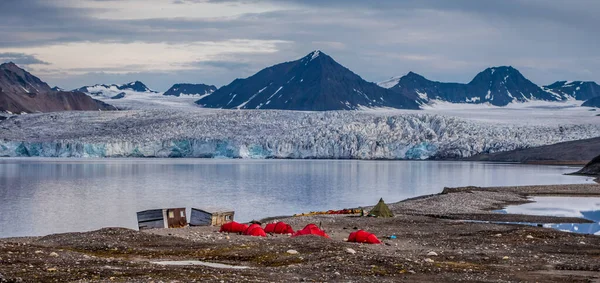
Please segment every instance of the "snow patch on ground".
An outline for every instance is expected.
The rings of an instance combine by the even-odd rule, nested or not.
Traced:
[[[380,87],[387,88],[391,88],[397,85],[402,77],[403,76],[399,76],[397,77],[393,77],[385,81],[384,81],[377,83]]]

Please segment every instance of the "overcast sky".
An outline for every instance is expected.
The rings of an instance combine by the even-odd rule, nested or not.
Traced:
[[[297,59],[318,48],[367,80],[376,82],[413,71],[433,80],[468,82],[480,71],[490,66],[513,65],[536,84],[543,85],[559,80],[600,80],[600,0],[518,0],[489,1],[473,0],[369,0],[56,0],[0,0],[0,62],[14,61],[50,84],[70,89],[96,83],[123,83],[139,79],[155,90],[164,91],[174,83],[185,82],[224,85],[236,78],[243,78],[273,64]]]

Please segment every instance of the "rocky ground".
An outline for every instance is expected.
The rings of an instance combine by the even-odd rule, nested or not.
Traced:
[[[216,227],[147,230],[142,232],[119,228],[108,228],[92,232],[59,234],[32,238],[0,239],[0,282],[84,282],[93,281],[116,282],[293,282],[297,281],[320,282],[455,282],[459,281],[486,282],[600,282],[600,237],[562,232],[540,227],[478,223],[453,219],[457,215],[495,215],[489,210],[502,205],[527,201],[525,196],[543,193],[561,194],[600,195],[600,186],[594,185],[556,186],[513,188],[470,188],[446,189],[442,194],[415,199],[390,205],[396,216],[392,218],[375,218],[339,215],[329,215],[283,218],[297,230],[309,223],[315,223],[325,229],[332,239],[307,236],[292,238],[286,235],[272,236],[264,238],[219,233]],[[343,241],[355,229],[363,229],[376,234],[385,244],[375,245],[350,243]],[[168,266],[152,263],[159,261],[178,261],[191,260],[226,264],[246,269],[217,268],[198,265]],[[529,216],[513,216],[523,221]]]

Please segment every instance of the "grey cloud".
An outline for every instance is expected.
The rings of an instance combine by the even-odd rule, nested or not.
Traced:
[[[0,53],[0,62],[12,62],[18,65],[30,65],[35,64],[48,65],[49,63],[41,60],[32,55],[21,53],[14,53],[8,52],[10,53]]]
[[[468,81],[480,70],[493,65],[514,65],[536,83],[545,84],[559,79],[570,80],[580,79],[600,81],[600,63],[597,59],[597,48],[600,44],[600,18],[595,14],[600,7],[600,1],[582,0],[565,2],[557,0],[517,0],[495,1],[465,0],[395,0],[385,1],[339,0],[320,1],[316,0],[176,0],[180,3],[208,2],[228,4],[266,2],[291,4],[289,9],[274,12],[247,14],[235,17],[204,19],[162,18],[142,20],[98,20],[91,16],[93,10],[85,8],[58,8],[43,0],[0,0],[0,46],[27,46],[61,42],[93,41],[186,43],[196,41],[214,41],[234,39],[274,39],[294,42],[293,46],[281,46],[276,54],[246,56],[240,65],[233,64],[241,57],[204,63],[204,67],[219,71],[207,83],[224,84],[236,77],[243,77],[275,63],[296,59],[315,49],[322,49],[337,60],[366,79],[376,81],[411,71],[415,71],[433,79],[444,81]],[[167,84],[167,79],[141,73]],[[204,77],[203,68],[199,64],[197,74]]]

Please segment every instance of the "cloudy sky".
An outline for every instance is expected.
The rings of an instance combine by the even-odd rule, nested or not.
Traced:
[[[467,82],[488,66],[512,65],[537,84],[548,84],[557,80],[600,80],[600,16],[600,0],[514,0],[492,1],[470,0],[391,0],[387,1],[341,0],[47,0],[0,0],[0,62],[12,61],[24,67],[50,84],[70,89],[96,83],[123,83],[134,80],[144,81],[151,88],[161,91],[178,82],[206,83],[221,86],[239,77],[248,77],[263,68],[280,62],[298,59],[313,50],[320,49],[367,80],[380,81],[413,71],[433,80]]]

